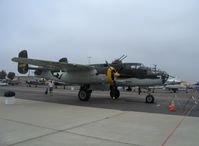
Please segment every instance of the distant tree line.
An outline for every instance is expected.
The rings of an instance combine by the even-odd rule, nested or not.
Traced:
[[[7,74],[5,70],[2,70],[0,73],[0,79],[6,79],[6,77],[12,80],[14,79],[15,75],[15,73],[14,72],[10,72]]]

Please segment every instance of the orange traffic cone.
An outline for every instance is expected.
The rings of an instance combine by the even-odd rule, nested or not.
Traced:
[[[172,111],[176,111],[176,106],[175,105],[174,98],[171,99],[171,105],[170,103],[169,110]]]

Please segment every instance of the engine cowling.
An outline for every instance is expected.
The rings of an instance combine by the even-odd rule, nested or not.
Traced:
[[[114,83],[115,77],[118,77],[119,75],[119,74],[115,69],[115,68],[110,66],[109,68],[108,66],[107,73],[107,79],[109,83],[109,84],[113,85]]]

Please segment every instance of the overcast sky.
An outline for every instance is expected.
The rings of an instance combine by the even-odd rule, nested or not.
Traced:
[[[18,52],[23,49],[27,49],[30,58],[53,60],[58,60],[62,57],[67,57],[70,63],[87,64],[89,55],[91,58],[91,63],[104,63],[106,60],[110,62],[114,59],[119,57],[124,54],[128,56],[124,62],[141,62],[147,66],[152,66],[156,63],[159,68],[166,71],[172,75],[177,76],[183,80],[192,81],[199,81],[199,19],[199,0],[73,0],[69,1],[65,0],[0,0],[0,69],[17,72],[17,63],[11,62],[11,58],[18,55]]]

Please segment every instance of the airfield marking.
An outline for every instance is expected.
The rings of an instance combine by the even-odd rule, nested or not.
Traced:
[[[173,135],[177,129],[178,127],[179,129],[179,127],[187,116],[190,114],[196,105],[195,103],[189,111],[188,110],[186,114],[186,110],[184,113],[184,117],[177,123],[176,127],[174,127],[174,128],[164,141],[162,144],[162,146],[166,146],[165,145],[168,141]]]

